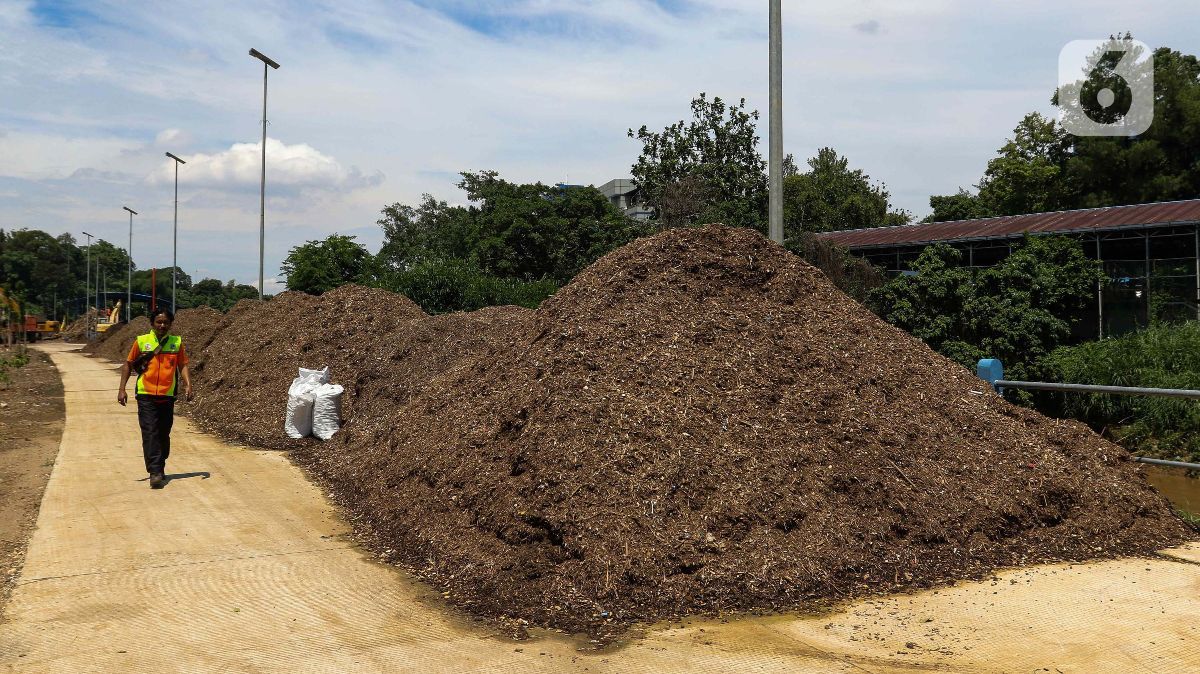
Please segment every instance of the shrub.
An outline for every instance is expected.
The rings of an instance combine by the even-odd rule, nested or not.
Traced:
[[[1181,389],[1200,389],[1200,322],[1155,327],[1122,337],[1057,349],[1046,360],[1048,367],[1058,381],[1087,384]],[[1066,394],[1061,403],[1063,413],[1084,421],[1096,429],[1107,432],[1130,450],[1144,455],[1193,461],[1200,461],[1200,401],[1186,399],[1124,395],[1090,394]]]

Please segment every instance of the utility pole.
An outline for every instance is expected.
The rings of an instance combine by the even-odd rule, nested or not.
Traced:
[[[770,45],[769,50],[770,70],[769,169],[769,237],[775,242],[782,245],[784,241],[783,224],[783,186],[782,165],[783,155],[782,102],[782,53],[781,0],[770,0]]]
[[[179,165],[186,164],[186,162],[170,152],[165,152],[166,156],[175,160],[175,189],[174,212],[173,243],[172,276],[172,284],[171,307],[172,313],[176,312],[177,241],[178,217],[178,177]]]
[[[138,213],[126,206],[122,207],[130,213],[129,222],[129,237],[128,260],[127,283],[126,323],[131,322],[131,308],[132,286],[132,224],[133,216]]]
[[[260,302],[263,298],[264,288],[264,259],[265,237],[265,164],[267,129],[267,94],[268,66],[274,69],[279,69],[279,64],[251,47],[249,55],[262,61],[264,65],[264,84],[262,130],[260,200],[260,249],[259,280],[258,287]]]
[[[92,326],[91,314],[87,310],[87,303],[90,299],[90,251],[92,235],[86,232],[82,232],[88,239],[85,275],[85,292],[84,301],[85,331],[85,340],[90,342],[92,338],[91,330]]]

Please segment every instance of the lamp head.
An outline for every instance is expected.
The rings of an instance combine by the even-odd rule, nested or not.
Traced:
[[[249,49],[249,55],[262,61],[273,68],[278,69],[280,65],[254,48]]]
[[[134,215],[135,215],[139,214],[135,211],[126,206],[123,206],[123,209]]]
[[[166,152],[165,155],[171,158],[180,164],[186,164],[186,161],[182,159],[170,152]]]

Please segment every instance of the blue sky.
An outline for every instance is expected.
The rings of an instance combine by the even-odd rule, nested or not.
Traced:
[[[139,267],[170,265],[173,152],[189,162],[180,171],[180,265],[194,275],[257,281],[258,175],[262,69],[246,52],[253,46],[283,65],[270,75],[266,276],[271,280],[290,247],[335,232],[355,235],[373,251],[379,246],[378,212],[392,202],[415,203],[423,192],[456,203],[465,198],[454,185],[458,171],[494,169],[510,180],[598,184],[627,175],[640,147],[624,133],[645,124],[656,130],[688,115],[688,102],[700,91],[767,109],[767,3],[760,0],[411,0],[221,3],[43,2],[0,0],[0,227],[92,232],[123,246],[128,232],[124,204],[136,209],[134,257]],[[831,145],[892,192],[894,203],[923,217],[930,196],[970,186],[1025,112],[1050,112],[1060,50],[1067,42],[1128,30],[1147,44],[1199,53],[1194,32],[1200,9],[1193,1],[1084,1],[857,0],[829,3],[784,1],[785,148],[800,161]]]

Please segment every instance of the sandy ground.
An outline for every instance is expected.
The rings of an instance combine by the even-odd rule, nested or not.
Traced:
[[[33,537],[0,633],[0,671],[64,672],[151,670],[163,672],[252,671],[492,671],[687,672],[728,671],[1185,672],[1200,669],[1200,546],[1193,545],[1153,558],[1010,570],[988,581],[921,593],[861,601],[824,615],[689,621],[645,630],[600,652],[569,636],[535,632],[530,640],[515,642],[449,612],[436,594],[395,569],[372,563],[347,540],[348,528],[318,490],[279,454],[232,446],[200,433],[178,416],[167,488],[150,491],[143,472],[134,408],[115,405],[116,374],[111,365],[51,346],[66,389],[66,425]]]
[[[64,414],[62,383],[58,373],[45,353],[30,350],[30,363],[23,367],[9,369],[7,382],[0,381],[0,617],[4,612],[5,604],[22,566],[29,537],[33,531],[45,487],[60,445]],[[11,353],[10,349],[0,348],[0,358]]]

